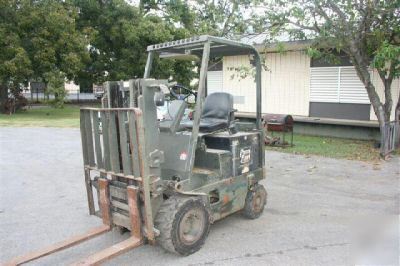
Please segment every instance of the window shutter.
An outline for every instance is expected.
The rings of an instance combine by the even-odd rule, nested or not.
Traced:
[[[208,71],[207,74],[207,94],[210,94],[215,92],[219,92],[223,91],[223,72],[221,71]]]
[[[368,104],[370,103],[367,92],[364,85],[360,80],[358,76],[354,67],[341,67],[340,74],[340,100],[339,98],[340,103],[349,103]]]
[[[339,86],[338,82],[339,68],[337,67],[317,67],[313,68],[310,68],[310,75],[311,73],[310,82],[310,102],[338,102],[339,98],[338,91],[338,86]]]
[[[349,103],[364,104],[370,104],[367,92],[364,86],[357,75],[354,67],[312,67],[310,73],[311,73],[310,84],[310,101],[315,102]]]

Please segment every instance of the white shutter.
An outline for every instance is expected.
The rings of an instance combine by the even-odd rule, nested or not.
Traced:
[[[322,102],[345,103],[370,104],[370,102],[365,88],[357,75],[354,67],[315,67],[310,69],[311,76],[310,81],[310,102]]]
[[[340,103],[349,103],[368,104],[370,103],[367,92],[363,84],[357,75],[356,71],[354,67],[341,67],[340,72],[340,100],[339,98]]]
[[[215,92],[219,92],[223,91],[223,71],[208,71],[207,74],[207,94],[210,94]]]
[[[339,72],[339,67],[314,67],[310,69],[310,102],[338,102],[339,98],[338,91],[339,82],[338,78]]]

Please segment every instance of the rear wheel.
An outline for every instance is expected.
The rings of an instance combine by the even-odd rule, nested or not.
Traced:
[[[256,219],[262,214],[267,201],[267,193],[263,185],[259,184],[255,184],[252,190],[249,190],[246,197],[245,206],[243,210],[243,215],[248,218],[251,219]]]
[[[160,234],[157,238],[157,242],[166,250],[183,255],[189,255],[199,250],[204,243],[209,231],[210,225],[210,220],[209,213],[206,208],[204,203],[200,198],[187,196],[175,195],[164,201],[155,219],[155,226],[160,230]]]

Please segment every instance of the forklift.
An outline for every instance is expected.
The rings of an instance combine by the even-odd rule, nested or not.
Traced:
[[[143,78],[126,81],[106,82],[102,108],[80,108],[80,123],[87,197],[90,214],[99,216],[103,220],[103,225],[44,249],[13,259],[7,265],[19,265],[80,243],[115,228],[130,231],[131,237],[79,261],[76,265],[96,265],[145,243],[158,244],[167,251],[186,256],[198,251],[205,243],[211,224],[233,213],[240,212],[249,219],[258,218],[263,212],[267,199],[267,193],[260,181],[265,178],[264,145],[264,135],[261,119],[261,61],[257,50],[251,45],[216,37],[204,35],[148,46],[147,61]],[[248,55],[256,70],[256,123],[236,121],[235,117],[234,98],[230,93],[218,92],[206,95],[206,77],[210,59],[231,55]],[[170,85],[167,80],[150,79],[154,56],[162,58],[199,58],[201,62],[198,91],[180,87],[178,93],[175,85]],[[190,97],[195,99],[193,116],[187,117],[188,101]],[[166,106],[167,114],[160,118],[157,114],[157,106]],[[167,104],[164,98],[166,94],[172,95]]]

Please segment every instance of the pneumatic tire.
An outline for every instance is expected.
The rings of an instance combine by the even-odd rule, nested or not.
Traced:
[[[160,231],[160,235],[156,239],[159,245],[168,251],[185,256],[189,255],[199,250],[203,245],[208,235],[210,227],[210,217],[204,202],[200,198],[190,196],[174,195],[164,201],[155,219],[155,226]]]
[[[245,202],[245,206],[242,212],[245,217],[251,219],[255,219],[259,217],[263,213],[265,205],[266,205],[267,201],[267,194],[266,190],[263,185],[257,183],[257,184],[254,185],[253,189],[248,191],[247,194]]]

